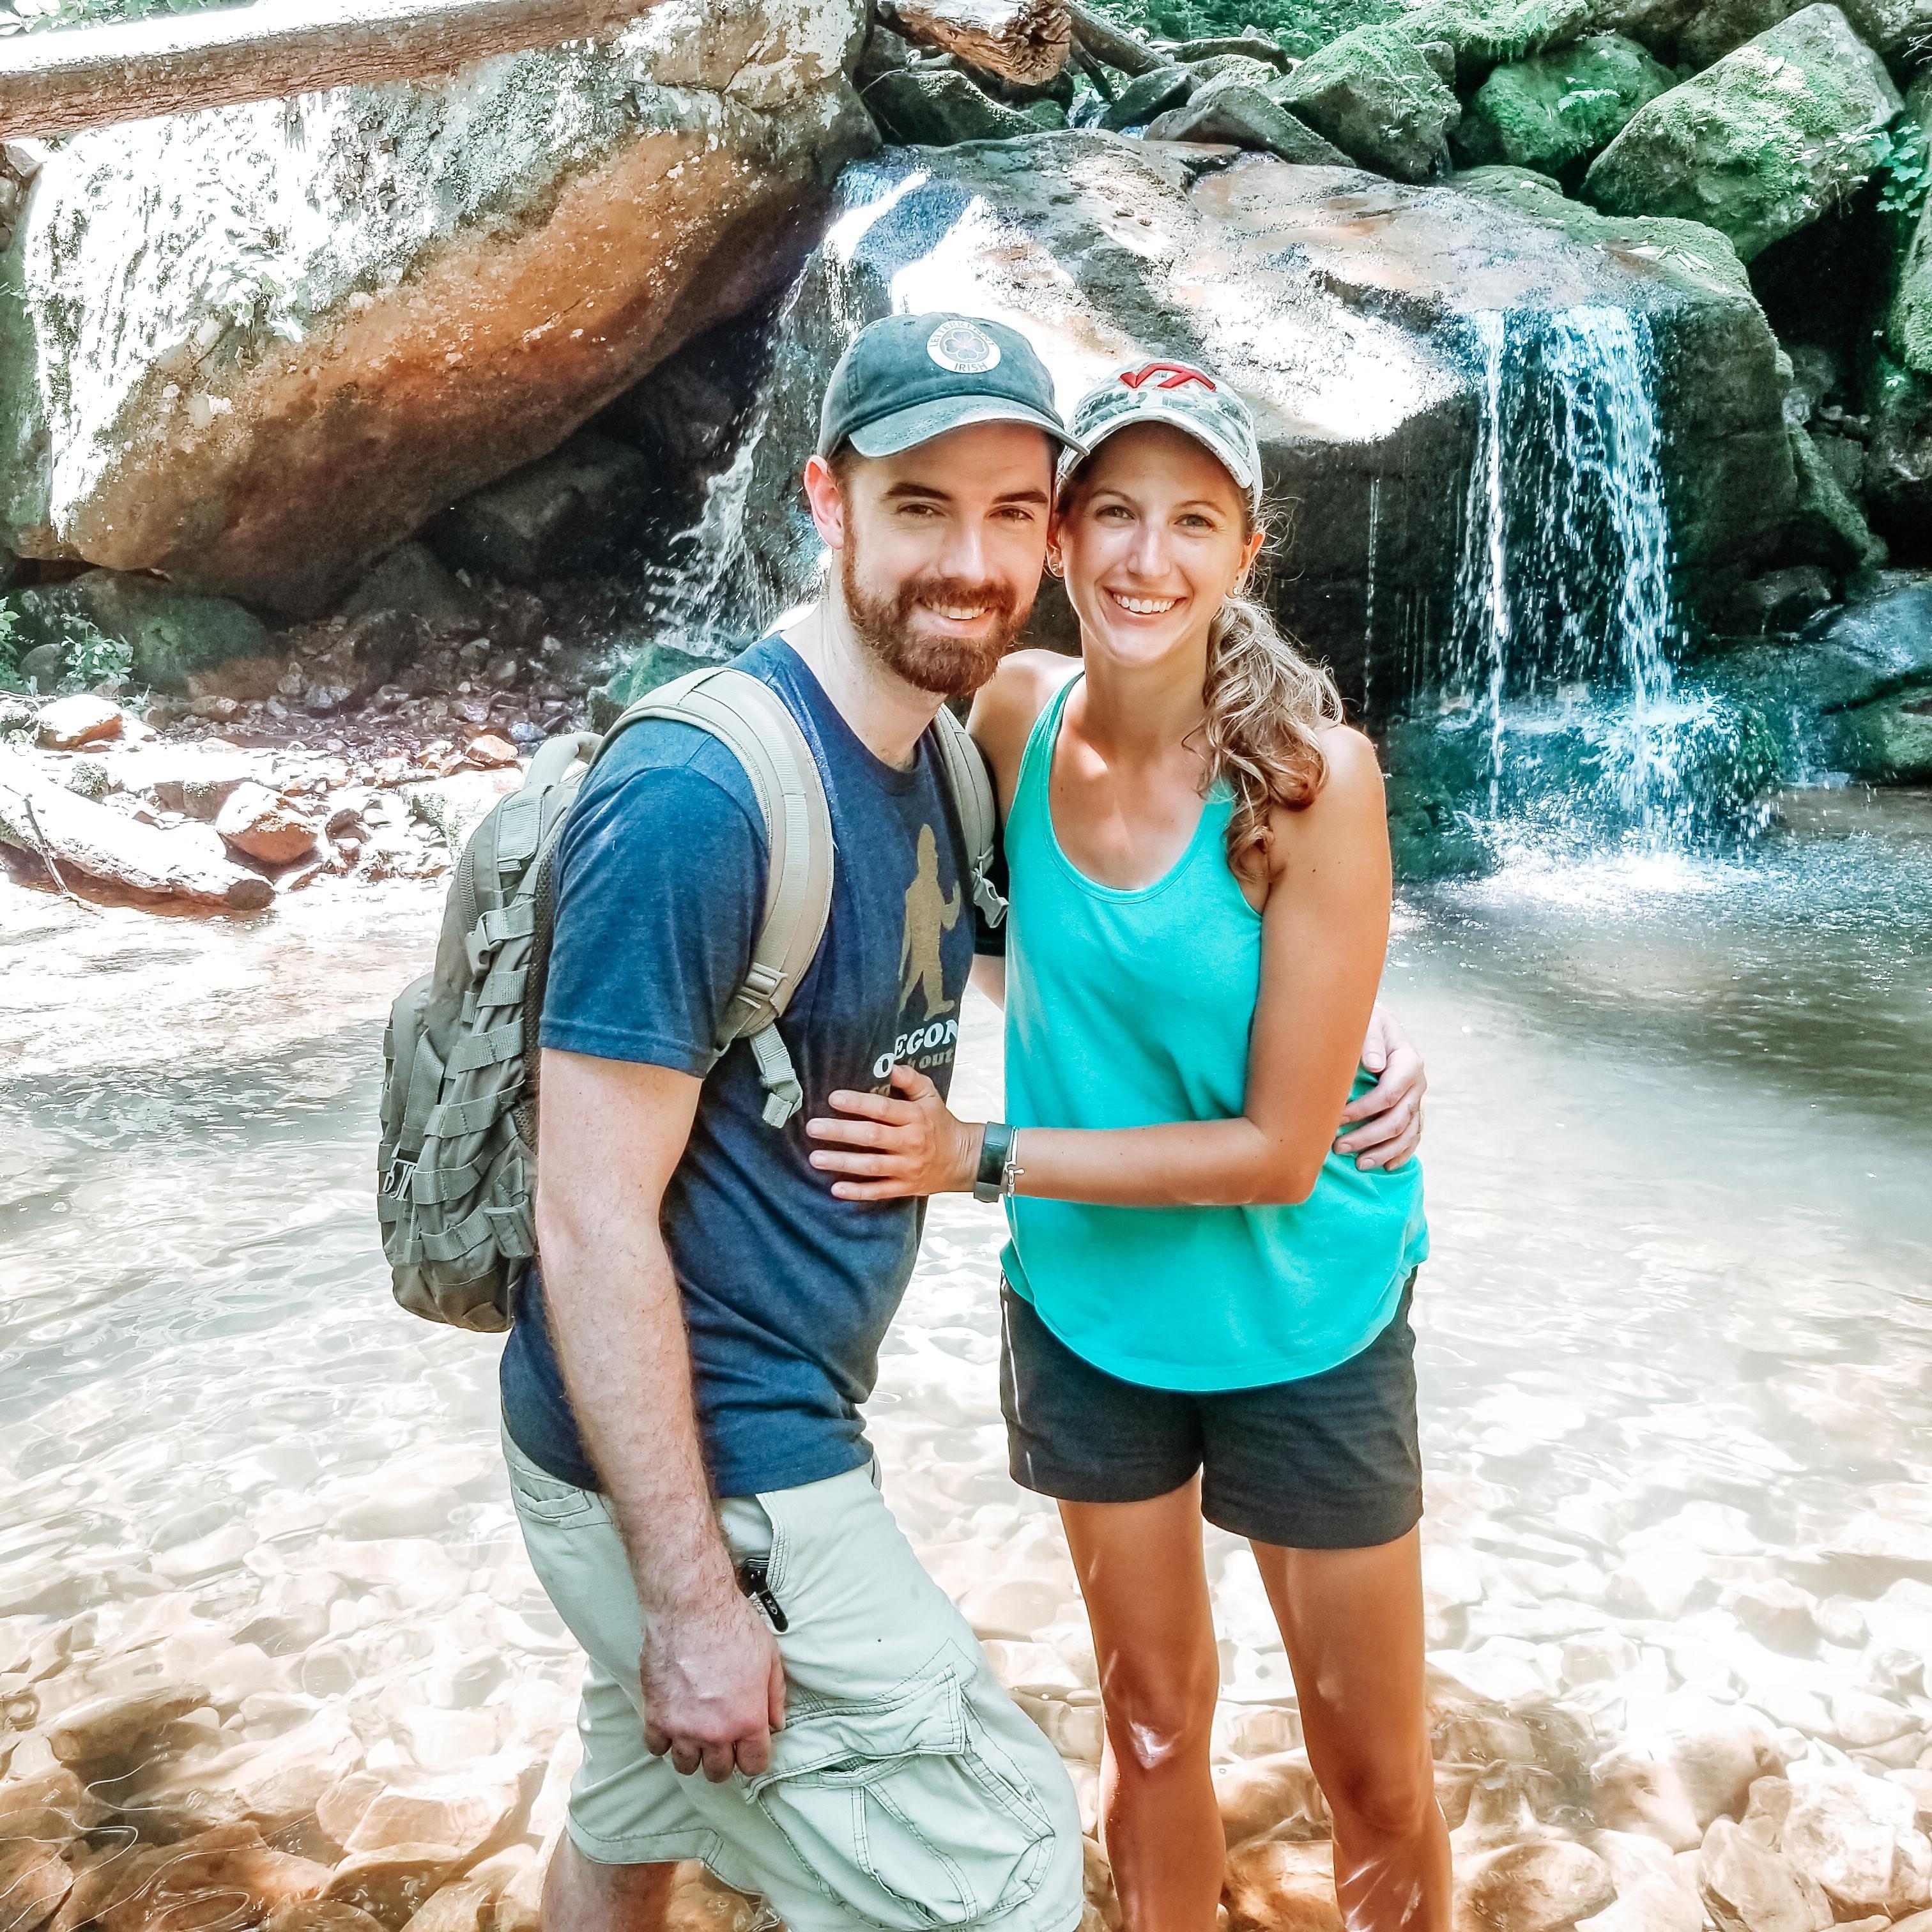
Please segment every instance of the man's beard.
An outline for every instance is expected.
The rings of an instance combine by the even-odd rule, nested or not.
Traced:
[[[894,673],[921,691],[945,697],[970,695],[985,684],[1017,641],[1030,614],[1030,600],[1022,607],[1010,586],[990,580],[982,583],[932,573],[904,582],[891,595],[874,596],[863,590],[858,581],[856,548],[849,534],[839,554],[841,580],[847,615],[858,640]],[[979,640],[932,637],[914,629],[921,602],[986,607],[994,626],[991,635]]]

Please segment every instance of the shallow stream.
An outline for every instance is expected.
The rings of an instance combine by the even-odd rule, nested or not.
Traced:
[[[1876,1768],[1918,1764],[1932,1739],[1932,794],[1792,794],[1780,826],[1735,861],[1653,858],[1528,866],[1406,899],[1387,988],[1432,1068],[1426,1161],[1436,1251],[1418,1294],[1433,1661],[1470,1691],[1523,1710],[1561,1706],[1606,1749],[1672,1688],[1756,1706],[1790,1755],[1856,1748]],[[296,896],[254,923],[90,910],[0,881],[0,1691],[34,1679],[38,1722],[92,1690],[177,1677],[212,1687],[214,1706],[170,1736],[186,1777],[159,1765],[118,1790],[214,1822],[246,1751],[300,1732],[382,1778],[567,1756],[575,1658],[525,1565],[495,1451],[494,1342],[416,1322],[390,1303],[369,1205],[382,1016],[390,995],[425,963],[440,906],[423,886]],[[1008,1484],[995,1396],[997,1216],[956,1198],[940,1202],[870,1412],[892,1502],[1088,1786],[1099,1736],[1091,1661],[1051,1512]],[[1253,1756],[1298,1742],[1292,1690],[1250,1560],[1217,1532],[1212,1552],[1224,1648],[1221,1751]],[[976,1000],[963,1049],[962,1106],[997,1104],[998,1027]],[[13,1780],[46,1768],[46,1741],[14,1706]],[[283,1840],[333,1856],[303,1825]]]

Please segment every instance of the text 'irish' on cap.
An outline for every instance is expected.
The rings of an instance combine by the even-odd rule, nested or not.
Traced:
[[[818,454],[828,458],[848,441],[860,456],[872,458],[894,455],[959,428],[982,423],[1012,422],[1036,427],[1058,443],[1078,449],[1058,412],[1052,378],[1030,344],[1016,328],[988,320],[944,313],[888,316],[866,326],[848,346],[832,371],[821,410]]]

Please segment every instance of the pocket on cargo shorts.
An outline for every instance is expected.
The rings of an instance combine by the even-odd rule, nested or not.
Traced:
[[[502,1435],[504,1456],[514,1504],[520,1516],[552,1528],[568,1528],[608,1520],[608,1509],[602,1497],[554,1477],[543,1470],[517,1446],[505,1430]]]
[[[851,1703],[820,1702],[789,1712],[784,1728],[772,1737],[770,1768],[746,1784],[746,1796],[771,1822],[822,1889],[863,1924],[889,1932],[920,1932],[970,1925],[1024,1905],[1042,1886],[1052,1858],[1054,1828],[1036,1797],[974,1715],[968,1691],[972,1668],[949,1645],[913,1677],[884,1696]]]

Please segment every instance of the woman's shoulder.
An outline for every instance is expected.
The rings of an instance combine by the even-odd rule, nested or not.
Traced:
[[[1016,779],[1018,765],[1034,725],[1056,694],[1081,668],[1079,658],[1050,650],[1033,649],[1013,652],[1004,658],[974,698],[969,722],[972,734],[1002,782],[1003,790],[1009,794]]]
[[[1319,726],[1315,734],[1324,762],[1322,782],[1306,805],[1295,808],[1277,806],[1270,814],[1270,848],[1276,874],[1296,857],[1305,861],[1321,852],[1358,844],[1361,839],[1386,839],[1386,808],[1380,758],[1373,742],[1354,727],[1337,723]]]

